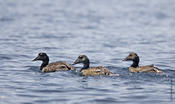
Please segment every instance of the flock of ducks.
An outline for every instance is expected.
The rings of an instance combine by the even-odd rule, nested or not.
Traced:
[[[85,55],[80,55],[75,61],[72,65],[70,65],[63,61],[59,61],[55,62],[49,64],[49,58],[47,54],[45,53],[39,53],[38,56],[32,61],[42,61],[42,63],[40,67],[40,70],[43,72],[52,72],[61,71],[76,70],[76,69],[73,65],[81,63],[83,64],[83,66],[80,71],[83,76],[96,76],[100,75],[113,76],[119,76],[119,74],[114,73],[110,71],[110,70],[105,67],[100,66],[94,67],[90,67],[90,63],[89,58]],[[122,61],[133,61],[133,64],[129,67],[129,71],[132,72],[151,72],[158,73],[162,73],[164,72],[160,69],[159,69],[152,64],[152,65],[143,66],[139,66],[139,61],[140,61],[139,57],[136,53],[132,52]]]

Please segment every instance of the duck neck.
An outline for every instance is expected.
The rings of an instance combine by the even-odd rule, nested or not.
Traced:
[[[139,57],[137,57],[133,60],[133,64],[130,66],[133,67],[135,68],[139,66]]]
[[[41,63],[40,70],[41,70],[46,66],[48,65],[49,61],[49,59],[45,59],[47,60],[43,60],[42,65]]]
[[[89,68],[90,61],[88,60],[90,59],[86,60],[83,64],[83,69],[82,67],[81,71]]]

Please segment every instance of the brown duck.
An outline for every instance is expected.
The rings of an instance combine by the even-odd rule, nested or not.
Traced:
[[[135,53],[133,52],[129,54],[123,61],[133,61],[133,64],[129,67],[129,71],[132,72],[153,72],[158,73],[162,73],[164,72],[156,67],[155,68],[153,64],[151,65],[143,66],[139,66],[139,56]]]
[[[70,65],[65,62],[61,61],[54,62],[49,64],[49,58],[47,54],[45,53],[39,53],[37,57],[34,59],[32,60],[34,61],[38,61],[38,60],[42,61],[42,63],[40,67],[40,70],[42,70],[42,72],[50,72],[61,71],[65,71],[69,70],[74,69],[74,67]]]
[[[100,66],[96,67],[89,67],[90,62],[87,56],[85,55],[80,55],[73,64],[74,65],[79,63],[83,63],[83,67],[80,72],[81,72],[83,76],[91,76],[102,75],[115,76],[119,76],[119,74],[115,74],[111,72],[105,67]]]

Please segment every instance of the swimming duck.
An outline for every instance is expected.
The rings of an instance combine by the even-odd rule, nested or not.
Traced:
[[[100,66],[96,67],[89,67],[90,62],[87,56],[85,55],[80,55],[75,61],[73,64],[74,65],[79,63],[83,63],[83,67],[80,72],[81,72],[83,76],[89,76],[104,75],[115,76],[119,76],[119,74],[115,74],[111,72],[105,67]]]
[[[151,65],[143,66],[139,66],[139,60],[140,62],[139,57],[136,53],[132,52],[122,61],[133,61],[133,64],[129,67],[129,71],[132,72],[153,72],[158,73],[162,73],[164,72],[156,67],[155,68],[153,64]]]
[[[69,70],[74,69],[74,67],[70,65],[65,62],[61,61],[54,62],[49,64],[49,58],[47,54],[45,53],[39,53],[37,57],[34,59],[32,60],[34,61],[38,61],[38,60],[42,61],[42,63],[40,67],[40,70],[42,70],[42,72],[49,72],[62,71],[60,70],[65,71]]]

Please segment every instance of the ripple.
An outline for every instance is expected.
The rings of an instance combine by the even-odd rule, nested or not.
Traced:
[[[62,101],[60,102],[65,102],[69,99],[62,99],[56,98],[58,99],[54,99],[44,100],[35,100],[34,102],[38,104],[39,102],[39,104],[42,103],[42,104],[44,103],[48,104],[46,103],[51,103],[56,102],[54,103],[58,102]]]
[[[15,20],[13,18],[5,17],[1,17],[0,20],[0,22],[9,22]]]
[[[174,33],[174,16],[174,7],[175,1],[171,0],[167,1],[155,0],[148,2],[145,0],[135,0],[134,2],[130,0],[89,0],[78,0],[74,1],[66,0],[43,0],[26,0],[14,1],[4,0],[0,5],[0,14],[1,12],[0,21],[1,30],[0,37],[0,58],[1,62],[0,71],[0,101],[4,104],[31,104],[35,103],[39,104],[48,103],[78,104],[82,103],[89,104],[114,104],[118,103],[127,104],[138,104],[142,103],[149,104],[155,103],[164,104],[173,104],[174,99],[175,71],[174,63],[175,53],[173,48],[175,43]],[[120,74],[120,77],[100,76],[90,77],[81,76],[79,70],[83,65],[77,65],[78,71],[60,71],[52,73],[42,73],[40,69],[41,62],[37,63],[32,63],[31,61],[38,52],[45,52],[49,54],[51,62],[62,60],[72,63],[79,54],[85,54],[90,58],[91,66],[105,66],[112,72]],[[139,65],[145,65],[155,63],[155,65],[161,68],[167,74],[143,73],[130,73],[128,70],[128,66],[130,66],[131,62],[120,62],[130,52],[137,52],[142,60]]]

